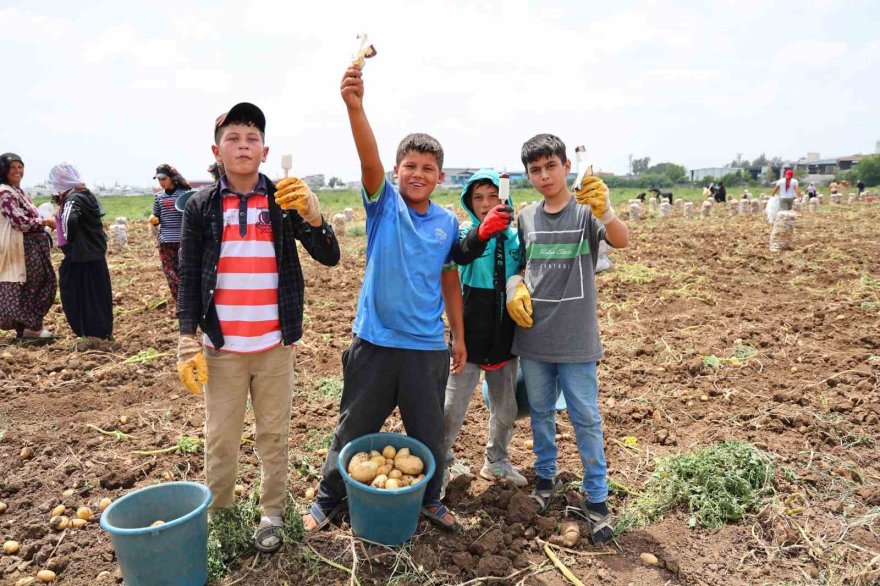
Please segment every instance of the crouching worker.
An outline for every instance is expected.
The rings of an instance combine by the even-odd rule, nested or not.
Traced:
[[[442,316],[445,307],[453,337],[453,372],[464,367],[465,353],[460,282],[455,266],[459,227],[455,215],[430,201],[431,194],[442,179],[443,150],[437,140],[425,134],[410,134],[399,144],[394,169],[400,190],[386,181],[377,143],[363,107],[364,83],[360,66],[352,65],[345,73],[340,87],[362,169],[362,197],[367,219],[367,262],[353,327],[354,339],[342,356],[343,384],[339,418],[323,469],[317,497],[303,521],[307,532],[322,528],[347,507],[347,493],[337,463],[339,453],[349,441],[380,430],[387,417],[398,407],[407,434],[428,446],[439,469],[427,483],[421,513],[444,529],[455,529],[455,518],[439,501],[442,477],[439,470],[444,457],[443,403],[450,362]]]
[[[444,488],[451,476],[454,457],[452,449],[461,429],[471,398],[483,372],[487,383],[490,409],[488,440],[480,476],[488,480],[505,479],[520,487],[527,486],[527,480],[510,464],[508,450],[513,434],[517,408],[515,393],[518,359],[510,353],[515,325],[505,309],[506,301],[505,282],[520,270],[519,245],[516,229],[511,226],[514,208],[499,199],[499,174],[491,169],[481,169],[473,175],[462,190],[461,205],[471,218],[474,227],[461,233],[460,247],[465,261],[474,260],[460,268],[464,309],[464,325],[467,362],[460,373],[450,375],[446,387],[444,418],[446,449]]]
[[[610,514],[606,503],[608,492],[602,425],[598,404],[597,362],[604,357],[597,321],[594,273],[597,261],[598,245],[603,240],[613,247],[625,247],[628,242],[628,228],[616,215],[611,205],[608,188],[598,177],[586,175],[574,195],[569,191],[566,180],[570,167],[564,143],[553,135],[541,134],[523,144],[521,157],[530,181],[544,199],[523,209],[517,220],[523,273],[511,277],[507,283],[507,308],[517,325],[512,350],[519,357],[530,404],[537,480],[532,495],[544,512],[561,485],[557,478],[556,412],[557,384],[564,395],[584,470],[583,489],[587,496],[580,506],[591,528],[591,539],[596,543],[606,543],[613,535]]]
[[[178,373],[182,382],[192,392],[201,393],[204,386],[206,417],[205,467],[208,486],[213,494],[212,509],[223,509],[233,504],[241,435],[249,395],[256,420],[256,448],[262,464],[261,496],[262,516],[254,537],[257,550],[274,553],[282,543],[282,515],[285,508],[288,467],[288,443],[295,358],[294,345],[302,336],[304,282],[295,240],[299,240],[310,256],[328,267],[337,264],[341,255],[331,227],[322,218],[317,198],[299,178],[284,179],[276,186],[258,170],[270,150],[264,144],[266,119],[260,109],[249,103],[239,103],[216,120],[212,151],[226,171],[219,181],[193,195],[186,204],[183,220],[180,254]],[[196,337],[197,327],[202,329],[202,339]]]

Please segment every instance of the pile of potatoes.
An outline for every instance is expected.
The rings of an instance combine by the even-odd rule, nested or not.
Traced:
[[[418,457],[411,454],[409,448],[402,448],[398,450],[392,446],[388,445],[380,452],[373,449],[370,453],[361,452],[354,455],[348,463],[347,471],[356,481],[381,489],[394,489],[406,487],[416,483],[424,478],[424,462]]]

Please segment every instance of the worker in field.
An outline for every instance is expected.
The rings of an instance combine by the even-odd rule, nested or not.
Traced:
[[[178,260],[183,214],[177,209],[176,204],[179,197],[192,189],[190,185],[176,169],[169,164],[161,164],[156,169],[155,179],[159,181],[161,190],[155,195],[150,223],[159,228],[157,236],[161,266],[172,296],[173,302],[170,312],[174,315],[177,302],[179,282],[179,264]]]
[[[571,166],[563,142],[556,136],[541,133],[523,144],[521,157],[530,181],[544,199],[525,208],[517,216],[521,271],[507,280],[506,288],[508,313],[518,326],[515,332],[512,352],[519,356],[530,405],[536,476],[532,497],[538,502],[541,513],[545,512],[563,485],[557,475],[556,414],[557,386],[561,388],[573,427],[584,473],[582,488],[585,494],[581,509],[590,527],[590,537],[594,543],[607,543],[613,536],[613,524],[607,504],[608,488],[601,416],[599,412],[597,364],[603,357],[596,310],[596,291],[594,275],[601,240],[618,249],[628,244],[628,227],[617,217],[611,203],[609,190],[600,178],[587,174],[572,195],[566,178]]]
[[[784,173],[784,177],[776,182],[771,194],[771,197],[778,193],[780,197],[779,201],[780,205],[779,211],[791,211],[795,197],[801,197],[801,192],[797,180],[793,178],[793,169],[787,169]]]
[[[228,508],[233,504],[241,435],[249,396],[256,421],[256,447],[262,468],[260,504],[263,510],[254,538],[258,551],[271,553],[281,547],[287,490],[289,431],[295,357],[294,344],[302,338],[304,282],[296,241],[317,261],[326,266],[336,266],[340,257],[339,245],[330,225],[323,219],[317,197],[299,178],[284,179],[276,185],[258,170],[270,150],[265,145],[265,115],[256,105],[241,102],[217,118],[214,127],[213,155],[225,170],[218,182],[197,192],[187,201],[183,217],[180,252],[178,375],[188,391],[204,395],[206,415],[205,430],[205,468],[207,484],[213,494],[212,510]]]

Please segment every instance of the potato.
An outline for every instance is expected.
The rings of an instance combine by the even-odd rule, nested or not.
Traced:
[[[396,452],[395,459],[399,457],[409,456],[410,452],[409,448],[402,448]]]
[[[378,488],[385,488],[388,478],[385,474],[380,474],[373,479],[371,486]]]
[[[375,461],[369,460],[362,462],[349,473],[356,480],[365,484],[369,484],[378,474],[378,466]]]
[[[574,522],[567,522],[562,524],[560,531],[564,545],[570,548],[576,546],[580,538],[580,530],[578,524]]]
[[[388,474],[388,475],[390,479],[392,479],[399,480],[403,475],[403,474],[400,470],[394,469]]]
[[[7,509],[7,504],[4,502],[0,501],[0,513],[2,513],[6,511]]]
[[[395,489],[400,488],[400,484],[398,480],[394,478],[388,478],[385,484],[385,489]]]
[[[76,516],[87,521],[92,518],[93,514],[90,508],[84,506],[78,508],[76,512]]]
[[[124,425],[128,424],[129,420],[129,417],[126,415],[121,415],[119,418],[120,423],[123,425]]]
[[[150,527],[156,527],[161,526],[165,524],[165,522],[161,520],[157,520],[150,524]]]
[[[406,474],[404,474],[401,479],[401,484],[404,486],[410,486],[414,481],[414,476]]]
[[[113,501],[109,498],[105,497],[100,500],[98,504],[98,508],[100,512],[103,512],[112,502]]]
[[[390,458],[386,458],[385,460],[385,464],[393,468],[394,466],[394,460]]]
[[[413,484],[419,482],[425,478],[425,474],[423,473],[421,474],[420,474],[413,480]]]
[[[396,468],[405,474],[415,476],[421,473],[424,469],[424,465],[421,459],[416,456],[409,455],[405,456],[398,456],[395,460],[395,464]]]
[[[379,475],[383,475],[387,476],[393,468],[389,465],[386,464],[379,467],[378,472]]]
[[[305,490],[304,497],[309,500],[314,499],[316,492],[314,487],[309,487]]]
[[[371,459],[375,457],[383,455],[378,451],[376,450],[371,450],[369,455]]]
[[[70,521],[68,517],[61,515],[63,516],[53,516],[50,520],[50,525],[53,530],[60,531],[66,529],[68,526]]]
[[[388,459],[394,459],[397,452],[396,448],[390,445],[388,445],[383,448],[382,453],[383,456]]]
[[[27,460],[33,457],[34,453],[33,449],[29,447],[23,447],[20,453],[20,459],[23,460]]]
[[[347,469],[350,475],[353,469],[361,463],[370,459],[369,454],[365,452],[361,452],[354,455],[349,462]]]
[[[50,513],[50,518],[62,515],[66,512],[66,507],[62,504],[63,505],[59,505],[52,509]]]
[[[384,456],[383,458],[380,453],[380,455],[374,456],[370,458],[370,461],[372,461],[376,463],[378,468],[387,465]]]
[[[77,518],[75,518],[70,521],[71,526],[78,529],[84,527],[87,523],[87,521],[83,519]]]
[[[42,570],[37,573],[38,579],[42,581],[47,583],[54,582],[56,578],[55,572],[48,570]]]
[[[2,548],[5,553],[10,554],[14,554],[18,552],[20,547],[19,542],[12,540],[4,542]]]
[[[234,487],[234,492],[235,496],[242,496],[245,492],[245,488],[243,485],[237,484]]]

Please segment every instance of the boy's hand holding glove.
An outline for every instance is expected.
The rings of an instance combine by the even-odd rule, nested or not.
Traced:
[[[592,175],[588,175],[583,178],[580,186],[575,189],[575,197],[578,203],[584,205],[589,205],[593,214],[605,225],[612,221],[616,216],[610,200],[610,192],[606,184],[598,177]]]
[[[479,239],[485,242],[497,235],[504,232],[510,226],[514,211],[511,206],[504,204],[497,206],[490,210],[484,220],[479,224],[478,231]]]
[[[507,301],[506,306],[509,314],[515,323],[521,327],[530,329],[533,325],[531,297],[521,275],[514,275],[508,279],[506,286],[506,291]]]
[[[187,389],[196,394],[203,394],[203,385],[208,383],[208,377],[206,361],[201,345],[194,335],[181,335],[178,344],[178,373],[180,380]]]
[[[291,177],[280,180],[276,186],[275,201],[284,210],[295,210],[308,224],[314,224],[321,221],[320,205],[317,197],[305,183],[299,178]]]

